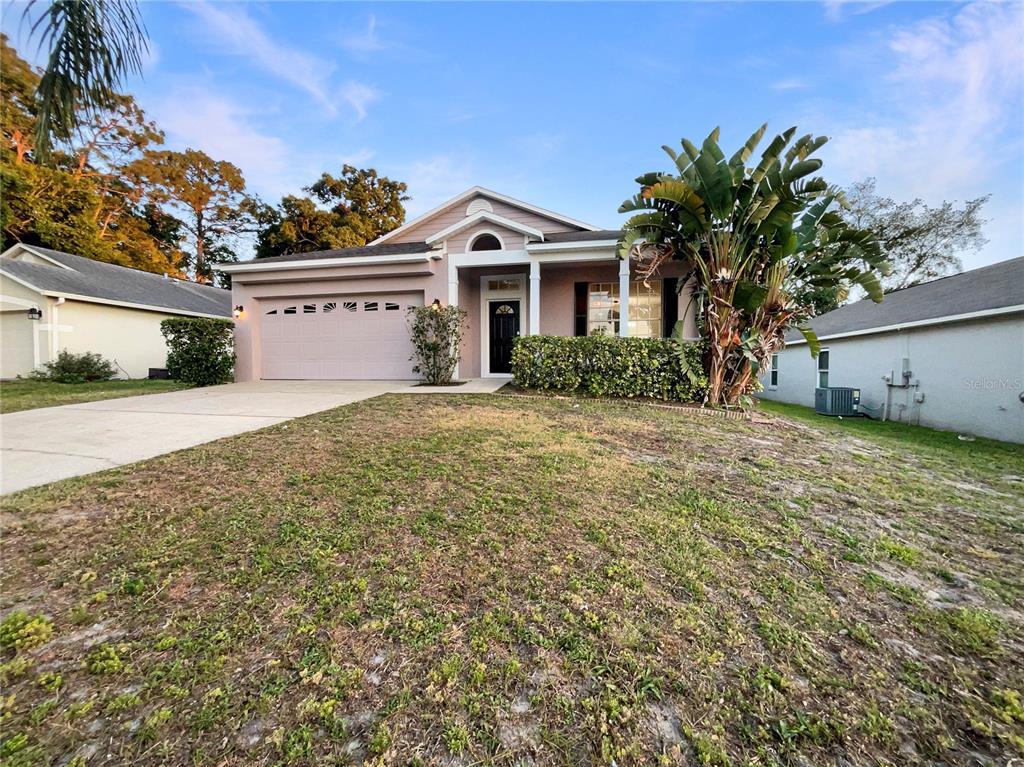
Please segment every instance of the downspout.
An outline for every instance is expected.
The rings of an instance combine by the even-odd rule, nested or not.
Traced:
[[[66,298],[62,296],[55,299],[51,308],[50,327],[50,349],[51,347],[50,361],[55,360],[59,352],[59,312],[58,307],[65,303]]]

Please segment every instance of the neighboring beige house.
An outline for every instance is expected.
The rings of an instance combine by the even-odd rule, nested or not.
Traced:
[[[231,316],[230,291],[114,265],[36,246],[16,244],[0,255],[0,378],[8,379],[27,375],[65,350],[77,353],[96,352],[115,363],[122,377],[145,378],[150,368],[161,368],[166,366],[166,344],[160,332],[160,322],[168,317],[183,316],[226,318]]]
[[[512,339],[521,334],[585,335],[597,333],[626,336],[658,337],[670,335],[677,320],[684,318],[685,336],[696,337],[687,294],[676,289],[682,266],[671,264],[659,278],[643,282],[630,272],[630,263],[616,258],[617,231],[605,230],[477,186],[363,247],[279,256],[217,267],[232,276],[232,304],[243,308],[236,322],[236,380],[277,379],[413,379],[406,309],[435,301],[462,306],[468,313],[468,330],[462,348],[458,375],[463,378],[509,376]]]

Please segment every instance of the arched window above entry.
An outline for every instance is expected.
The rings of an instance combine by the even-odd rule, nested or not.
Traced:
[[[472,242],[469,249],[471,251],[490,251],[503,249],[501,241],[495,235],[487,233],[482,233],[475,238]]]

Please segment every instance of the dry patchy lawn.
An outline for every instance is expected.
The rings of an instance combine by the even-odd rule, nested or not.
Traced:
[[[639,405],[460,396],[388,396],[94,476],[21,493],[3,500],[2,750],[10,764],[272,765],[350,764],[671,764],[722,765],[999,764],[1024,755],[1024,450],[992,443],[920,439],[798,419],[767,425],[699,418]]]

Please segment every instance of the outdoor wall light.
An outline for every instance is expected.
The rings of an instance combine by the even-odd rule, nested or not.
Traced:
[[[434,311],[437,311],[441,309],[441,303],[439,299],[435,298],[431,305],[431,309]]]
[[[239,318],[242,314],[244,310],[243,305],[236,305],[234,308],[233,314],[235,318]]]
[[[42,317],[42,313],[40,309],[36,307],[28,308],[27,314],[28,320],[40,320]]]

